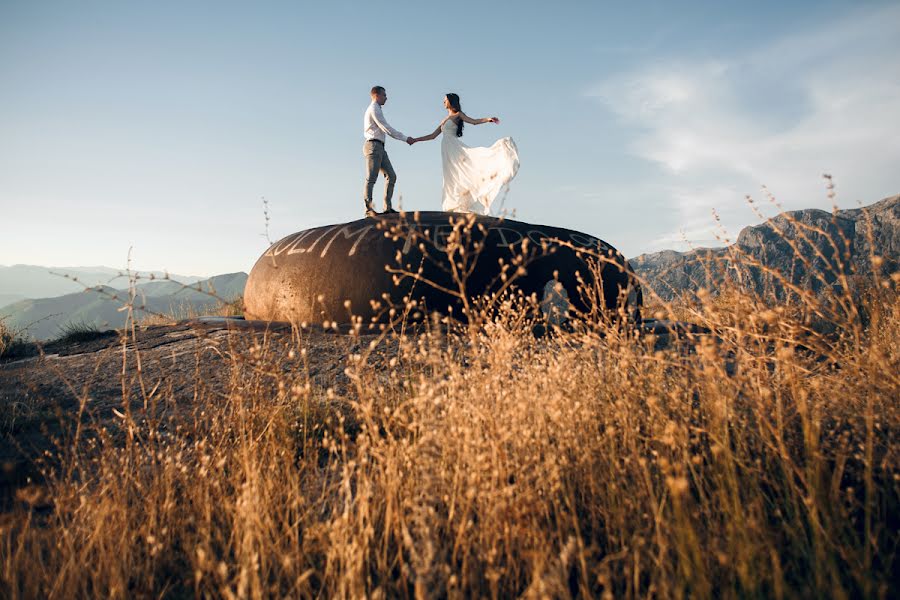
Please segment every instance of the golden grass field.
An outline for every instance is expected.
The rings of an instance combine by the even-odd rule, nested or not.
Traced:
[[[346,384],[323,387],[303,368],[316,350],[299,331],[288,354],[298,367],[285,370],[282,355],[261,342],[233,357],[226,393],[212,393],[195,380],[196,399],[179,422],[126,414],[127,435],[121,443],[86,424],[65,441],[45,478],[53,510],[39,514],[23,504],[5,516],[0,533],[0,593],[8,598],[137,597],[391,597],[668,598],[695,597],[895,597],[900,503],[900,340],[900,305],[896,277],[824,295],[798,293],[785,302],[761,298],[735,286],[685,302],[649,307],[644,316],[677,317],[713,331],[664,345],[652,335],[637,335],[625,320],[583,326],[535,339],[526,313],[513,298],[499,303],[466,329],[433,322],[417,328],[351,333],[355,350],[346,356]]]

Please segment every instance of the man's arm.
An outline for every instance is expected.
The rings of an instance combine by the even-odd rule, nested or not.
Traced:
[[[386,122],[380,105],[376,102],[373,109],[373,115],[376,125],[387,134],[396,139],[407,142],[410,138],[392,127]]]

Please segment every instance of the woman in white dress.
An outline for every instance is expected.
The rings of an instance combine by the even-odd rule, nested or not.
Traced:
[[[494,200],[515,176],[519,167],[518,151],[511,137],[502,138],[489,147],[468,147],[461,140],[464,124],[500,123],[497,117],[474,119],[462,112],[458,94],[448,93],[444,99],[444,106],[449,113],[432,134],[414,139],[411,143],[433,140],[443,133],[441,149],[443,176],[442,210],[450,212],[473,212],[487,215]]]

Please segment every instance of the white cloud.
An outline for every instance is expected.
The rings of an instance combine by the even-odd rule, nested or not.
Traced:
[[[702,246],[709,246],[734,240],[734,233],[717,228],[713,212],[720,213],[724,207],[732,207],[736,198],[742,197],[736,188],[729,186],[709,186],[695,189],[688,189],[681,187],[670,188],[668,192],[680,216],[679,230],[662,235],[653,242],[654,249],[666,249],[685,245]]]
[[[690,239],[707,242],[715,224],[710,211],[718,208],[725,227],[732,231],[757,220],[745,206],[744,195],[757,193],[763,183],[776,193],[786,209],[828,205],[820,174],[832,172],[838,185],[840,204],[851,207],[858,199],[867,204],[900,190],[900,17],[900,7],[890,7],[879,11],[861,14],[721,60],[695,60],[676,58],[615,76],[597,85],[589,94],[600,98],[632,136],[627,152],[661,166],[659,177],[679,215],[678,229],[662,235],[653,245],[660,247],[678,245],[683,233]]]

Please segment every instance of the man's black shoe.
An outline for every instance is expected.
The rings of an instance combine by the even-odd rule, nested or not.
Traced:
[[[365,216],[369,218],[372,218],[378,215],[378,213],[372,209],[367,209],[365,212]]]
[[[383,214],[396,214],[399,212],[398,211],[390,207],[388,207],[388,208],[384,210]]]

